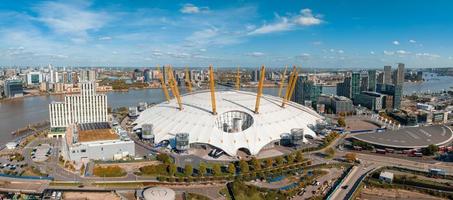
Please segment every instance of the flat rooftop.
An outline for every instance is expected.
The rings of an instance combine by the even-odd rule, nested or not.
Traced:
[[[403,128],[399,130],[386,131],[381,133],[368,133],[358,134],[351,136],[352,138],[372,144],[386,147],[397,148],[422,148],[426,147],[431,144],[442,145],[452,141],[453,139],[453,135],[452,131],[449,127],[441,125],[434,125],[436,126],[417,127],[413,127]]]
[[[91,142],[96,141],[111,140],[115,140],[119,139],[119,135],[117,134],[113,131],[108,123],[87,123],[85,124],[79,124],[78,127],[78,142]]]

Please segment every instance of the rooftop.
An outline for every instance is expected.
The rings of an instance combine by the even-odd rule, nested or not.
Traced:
[[[93,123],[79,124],[78,127],[78,142],[90,142],[97,141],[110,140],[114,140],[119,139],[119,135],[114,132],[111,128],[109,124],[105,122],[101,122],[103,123]]]

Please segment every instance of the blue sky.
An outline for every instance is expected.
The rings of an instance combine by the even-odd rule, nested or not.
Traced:
[[[404,1],[366,0],[349,1],[331,0],[295,1],[172,1],[168,0],[156,1],[32,1],[2,0],[0,7],[0,65],[28,65],[35,66],[51,64],[58,66],[133,66],[138,67],[168,64],[179,66],[204,67],[209,64],[220,67],[231,67],[240,65],[244,67],[297,65],[308,68],[380,68],[384,65],[403,62],[409,67],[453,67],[453,1],[434,1],[408,0]]]

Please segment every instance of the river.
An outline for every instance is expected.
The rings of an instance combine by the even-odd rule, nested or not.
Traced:
[[[50,96],[41,96],[27,97],[4,101],[0,103],[0,144],[4,144],[14,139],[15,138],[10,133],[31,123],[39,122],[44,120],[48,120],[48,105],[53,101],[63,101],[63,95],[54,95]],[[162,89],[145,89],[143,90],[131,90],[127,92],[111,92],[107,93],[108,99],[108,105],[113,108],[124,106],[132,106],[136,105],[140,102],[157,103],[164,100]],[[452,77],[439,77],[426,74],[426,78],[428,81],[421,83],[405,83],[404,93],[408,94],[416,92],[448,90],[453,83],[450,79]],[[278,92],[278,88],[264,88],[263,91],[265,94],[276,95]],[[335,94],[336,90],[335,87],[324,87],[324,93]],[[255,88],[246,88],[243,90],[255,91]],[[184,89],[182,89],[182,93],[185,93]]]

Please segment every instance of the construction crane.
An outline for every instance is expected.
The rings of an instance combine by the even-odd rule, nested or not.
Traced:
[[[210,84],[211,100],[212,110],[212,114],[215,115],[217,114],[216,109],[215,91],[214,74],[213,68],[211,64],[209,67],[209,74]]]
[[[262,94],[264,78],[265,76],[265,68],[266,67],[262,66],[260,72],[260,77],[258,85],[258,89],[256,99],[255,110],[255,114],[259,114],[260,99]]]
[[[161,74],[160,67],[158,66],[156,67],[158,72],[160,75],[161,86],[164,93],[165,97],[168,103],[170,100],[170,96],[169,96],[167,87],[165,82],[164,75],[162,72]]]
[[[286,102],[291,98],[290,94],[292,85],[295,80],[293,79],[297,78],[295,76],[296,72],[296,68],[294,65],[293,70],[290,75],[289,81],[286,89],[285,96],[282,101],[282,107],[285,107]]]
[[[236,90],[240,90],[240,71],[238,66],[237,70],[236,81],[236,85],[235,83]]]
[[[281,79],[279,88],[278,93],[278,97],[281,97],[281,95],[285,79],[286,72],[287,70],[287,66],[285,66],[285,69],[282,75],[281,74]]]
[[[192,87],[189,71],[187,67],[186,66],[185,73],[185,80],[187,88],[186,88],[188,93],[192,92]]]
[[[182,105],[181,98],[179,94],[179,91],[176,80],[175,81],[173,71],[170,65],[167,69],[168,74],[169,78],[169,84],[173,94],[175,97],[177,101],[179,108],[179,110],[182,110]]]

